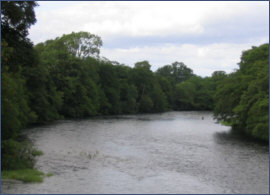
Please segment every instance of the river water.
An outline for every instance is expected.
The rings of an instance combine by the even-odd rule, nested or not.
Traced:
[[[216,123],[213,119],[211,112],[168,112],[160,114],[128,115],[113,117],[58,121],[50,125],[33,128],[27,130],[28,137],[33,141],[36,147],[44,152],[43,156],[38,157],[36,167],[46,173],[53,172],[54,176],[45,178],[44,182],[40,184],[24,184],[20,182],[8,181],[2,181],[2,193],[70,193],[173,193],[269,193],[269,147],[246,139],[230,132],[230,128]]]

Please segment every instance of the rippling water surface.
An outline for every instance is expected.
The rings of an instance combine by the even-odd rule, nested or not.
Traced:
[[[46,173],[53,172],[53,176],[45,179],[42,184],[23,184],[19,182],[7,181],[2,181],[2,193],[139,193],[269,193],[269,147],[242,138],[229,132],[229,128],[215,123],[210,112],[168,112],[161,114],[137,115],[126,115],[114,117],[98,118],[83,120],[71,120],[59,121],[51,125],[33,128],[26,131],[28,135],[39,149],[43,151],[44,155],[38,158],[36,167]]]

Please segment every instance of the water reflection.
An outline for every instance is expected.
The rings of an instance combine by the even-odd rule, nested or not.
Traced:
[[[263,149],[267,151],[269,151],[269,143],[247,136],[240,132],[236,130],[230,129],[229,131],[215,132],[213,136],[216,143],[219,144],[240,145],[244,147],[249,146],[251,146],[259,149]]]

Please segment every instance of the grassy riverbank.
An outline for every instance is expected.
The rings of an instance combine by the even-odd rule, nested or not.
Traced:
[[[48,173],[46,174],[42,172],[35,169],[19,169],[21,170],[16,170],[2,171],[1,174],[1,178],[4,179],[13,179],[22,181],[26,183],[34,182],[35,183],[39,183],[43,181],[44,177],[49,177],[54,175],[52,173]]]
[[[43,152],[34,148],[32,143],[24,137],[22,136],[15,139],[11,139],[3,141],[2,146],[2,152],[1,165],[2,163],[1,170],[2,168],[1,175],[1,179],[12,179],[19,180],[25,182],[42,182],[44,177],[48,176],[52,176],[52,173],[46,174],[42,172],[35,169],[34,166],[37,156],[43,155]]]
[[[37,182],[39,183],[43,181],[44,173],[35,169],[19,169],[21,170],[16,170],[2,171],[1,176],[2,179],[13,179],[22,181],[27,183],[30,182]]]

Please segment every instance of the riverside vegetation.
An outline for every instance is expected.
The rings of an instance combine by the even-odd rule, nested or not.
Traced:
[[[33,46],[32,42],[27,38],[28,30],[36,21],[34,9],[38,3],[29,1],[23,2],[13,2],[1,1],[1,18],[1,81],[2,85],[1,92],[2,116],[1,131],[1,168],[3,178],[14,178],[26,181],[42,181],[44,174],[33,169],[35,156],[41,153],[34,150],[30,143],[21,136],[22,129],[34,124],[40,124],[59,119],[88,117],[100,115],[108,115],[161,112],[172,110],[212,110],[216,119],[221,122],[231,125],[235,130],[264,141],[269,141],[269,134],[269,43],[246,50],[242,54],[238,69],[228,75],[223,71],[215,71],[211,77],[201,77],[196,74],[182,62],[175,62],[164,66],[153,72],[148,61],[137,62],[133,68],[117,62],[99,56],[99,49],[102,45],[101,38],[88,32],[71,33]],[[24,179],[14,176],[16,171],[18,176],[23,173],[31,176]]]

